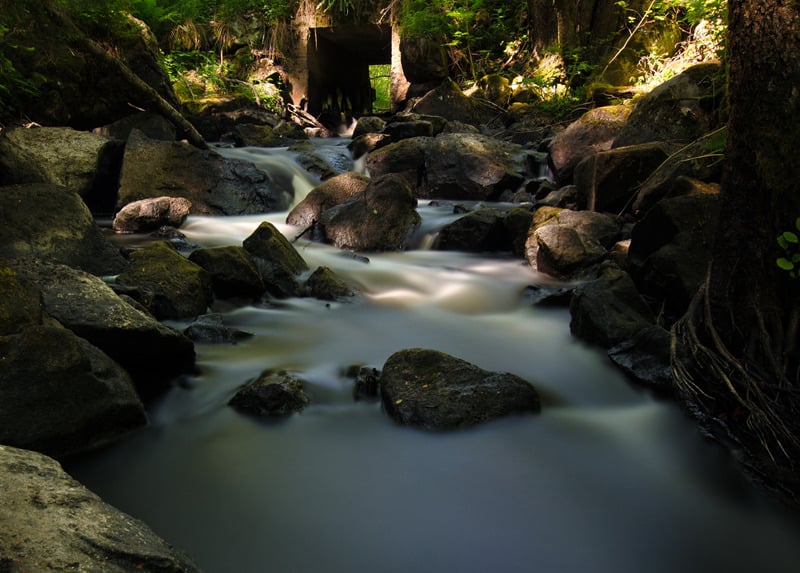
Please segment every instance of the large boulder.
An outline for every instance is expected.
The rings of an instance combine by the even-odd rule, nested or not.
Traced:
[[[637,287],[653,308],[660,311],[665,325],[669,326],[684,314],[691,300],[706,277],[715,232],[719,217],[719,196],[712,194],[696,194],[676,197],[659,201],[632,229],[628,258]]]
[[[630,114],[632,107],[625,105],[615,105],[596,108],[589,111],[553,137],[549,144],[549,159],[554,176],[559,184],[571,183],[574,169],[581,160],[598,152],[610,149],[615,139],[622,130]]]
[[[415,229],[419,226],[421,219],[416,210],[417,202],[410,188],[402,177],[390,174],[372,179],[366,189],[346,202],[324,212],[320,222],[325,239],[338,248],[362,251],[390,251],[403,249]]]
[[[166,242],[158,241],[132,252],[130,256],[132,264],[131,268],[117,276],[116,282],[126,287],[134,287],[138,293],[139,300],[158,320],[189,318],[204,314],[212,301],[212,281],[210,275],[201,267],[190,261]]]
[[[675,148],[665,143],[655,142],[599,152],[584,159],[575,167],[574,179],[579,195],[586,197],[586,207],[591,210],[620,213],[629,205],[645,180],[667,159]]]
[[[661,199],[687,194],[717,192],[722,173],[723,148],[727,135],[727,128],[724,127],[702,137],[674,153],[655,170],[642,184],[631,207],[632,213],[638,216],[642,215]]]
[[[413,190],[425,185],[427,174],[427,167],[428,151],[434,139],[427,137],[405,139],[382,147],[372,152],[367,156],[365,164],[368,171],[372,177],[379,177],[390,173],[400,175],[404,177]]]
[[[39,183],[0,187],[0,257],[15,259],[30,257],[66,264],[98,275],[115,274],[128,268],[128,262],[103,234],[85,204],[77,194],[50,183]]]
[[[152,316],[137,309],[115,293],[110,286],[96,276],[61,265],[30,261],[17,265],[20,276],[37,285],[47,314],[64,326],[102,350],[130,373],[142,394],[148,395],[158,391],[163,383],[179,374],[193,371],[195,354],[192,342],[177,331],[155,320]]]
[[[0,133],[0,185],[32,183],[49,183],[60,186],[78,194],[94,212],[110,212],[114,205],[124,146],[122,142],[87,132],[61,127],[41,127],[32,129],[17,128]]]
[[[133,571],[149,571],[163,573],[200,573],[198,567],[187,557],[173,548],[143,523],[110,506],[67,474],[55,460],[38,453],[6,446],[0,446],[0,530],[0,567],[5,572],[42,571],[77,571],[115,573],[127,573]]]
[[[283,371],[273,371],[269,370],[264,372],[255,380],[242,387],[229,401],[229,405],[242,412],[265,417],[284,416],[300,411],[308,404],[309,400],[304,391],[302,381],[294,375]]]
[[[211,150],[200,150],[184,142],[172,142],[151,140],[135,129],[128,140],[123,160],[118,201],[119,207],[138,200],[166,196],[187,198],[192,203],[191,214],[230,215],[257,214],[286,210],[293,200],[293,191],[279,187],[266,172],[255,167],[252,163],[224,158]]]
[[[639,294],[635,284],[629,275],[614,264],[606,263],[600,271],[596,279],[581,284],[574,290],[570,306],[571,319],[570,328],[573,335],[587,342],[608,348],[634,338],[640,331],[653,325],[655,321],[652,311]]]
[[[494,108],[486,108],[476,100],[466,95],[453,80],[446,78],[436,87],[412,103],[408,111],[420,114],[439,116],[451,120],[473,125],[479,125],[487,122],[497,116],[499,112]]]
[[[297,276],[309,269],[304,259],[286,238],[273,224],[264,221],[243,242],[244,249],[252,256],[266,289],[271,295],[281,298],[300,295],[300,283]]]
[[[366,188],[369,182],[369,177],[356,172],[347,172],[328,179],[310,191],[303,200],[294,207],[289,213],[286,220],[288,224],[306,228],[319,221],[322,212],[343,202],[361,192]]]
[[[482,208],[468,213],[462,217],[442,228],[434,241],[432,248],[439,250],[452,250],[464,252],[488,252],[511,251],[513,238],[505,223],[506,215],[496,210],[488,208]]]
[[[648,94],[639,99],[624,128],[614,140],[613,148],[622,147],[657,141],[687,144],[712,131],[722,125],[719,109],[725,98],[725,80],[723,67],[716,63],[703,63],[692,67],[661,84]]]
[[[425,186],[417,192],[419,197],[474,200],[497,200],[504,191],[516,191],[527,176],[527,159],[519,145],[507,143],[484,135],[459,133],[461,134],[443,134],[433,139],[428,152]]]
[[[187,199],[179,197],[169,197],[165,196],[149,199],[144,199],[127,204],[115,215],[112,225],[114,232],[123,234],[128,233],[137,233],[159,229],[161,226],[180,227],[188,216],[191,208],[191,202]]]
[[[0,336],[18,333],[28,327],[42,324],[45,318],[40,290],[32,282],[20,276],[18,272],[8,264],[6,260],[0,258]]]
[[[399,423],[434,430],[446,430],[471,426],[513,414],[532,413],[538,412],[541,408],[538,394],[530,383],[514,374],[486,371],[471,363],[436,350],[415,348],[398,351],[390,356],[384,365],[380,380],[382,404],[386,412]]]
[[[38,451],[57,457],[61,457],[97,448],[113,441],[144,425],[146,418],[141,401],[128,374],[116,363],[100,350],[68,329],[55,326],[33,326],[13,335],[0,337],[0,354],[4,366],[0,370],[0,443]]]

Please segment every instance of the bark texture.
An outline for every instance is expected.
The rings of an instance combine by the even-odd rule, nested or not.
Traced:
[[[780,253],[776,239],[781,232],[794,229],[794,221],[800,214],[800,164],[797,160],[800,134],[800,3],[787,0],[730,0],[729,5],[729,134],[726,146],[720,217],[705,287],[700,291],[686,316],[673,329],[673,372],[689,407],[743,451],[743,462],[762,479],[797,500],[800,484],[797,472],[800,458],[800,377],[796,330],[800,313],[797,279],[791,279],[775,262]]]

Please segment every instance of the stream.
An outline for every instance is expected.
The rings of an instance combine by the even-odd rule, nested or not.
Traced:
[[[794,572],[800,570],[800,521],[774,505],[749,484],[722,449],[706,440],[678,407],[630,384],[602,353],[570,337],[568,310],[532,307],[522,294],[525,286],[546,281],[517,258],[424,250],[438,227],[454,219],[451,205],[422,204],[418,207],[424,221],[412,251],[356,256],[300,239],[294,244],[312,269],[324,264],[361,289],[361,300],[334,304],[305,297],[242,307],[216,303],[227,325],[256,335],[235,345],[196,344],[200,375],[183,379],[150,407],[151,425],[115,446],[65,464],[68,471],[111,504],[144,521],[170,543],[187,552],[206,573],[591,572],[595,573]],[[396,425],[375,402],[355,401],[347,368],[356,364],[380,368],[393,351],[413,347],[435,348],[492,370],[510,371],[532,382],[543,398],[542,415],[512,417],[464,431],[437,434]],[[301,413],[275,422],[238,414],[226,404],[239,387],[267,368],[287,368],[304,379],[312,403]],[[292,239],[300,230],[284,224],[286,213],[266,215],[219,218],[191,216],[181,229],[190,242],[203,246],[238,244],[266,219]],[[292,184],[300,197],[316,183],[293,167],[290,155],[273,156],[262,150],[224,150],[229,156],[260,156]]]

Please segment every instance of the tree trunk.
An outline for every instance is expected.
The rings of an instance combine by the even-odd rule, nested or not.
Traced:
[[[792,0],[729,0],[728,52],[729,56],[729,134],[726,146],[720,215],[706,284],[687,314],[673,329],[673,369],[679,389],[693,411],[737,443],[743,452],[745,464],[764,480],[798,500],[800,487],[800,378],[796,329],[800,314],[799,279],[793,279],[775,264],[781,253],[775,238],[784,231],[795,231],[795,220],[800,214],[800,38],[800,5]]]

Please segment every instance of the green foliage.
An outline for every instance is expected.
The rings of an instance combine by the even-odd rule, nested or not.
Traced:
[[[797,236],[800,231],[800,216],[795,221],[795,228],[798,232],[790,231],[785,231],[777,236],[777,243],[782,252],[780,257],[776,258],[776,264],[778,268],[787,272],[790,278],[797,278],[800,267],[800,238]]]
[[[391,87],[391,65],[385,64],[383,65],[376,65],[370,66],[370,82],[372,87],[375,92],[375,99],[373,103],[373,112],[378,113],[390,111],[391,105],[390,91]]]

